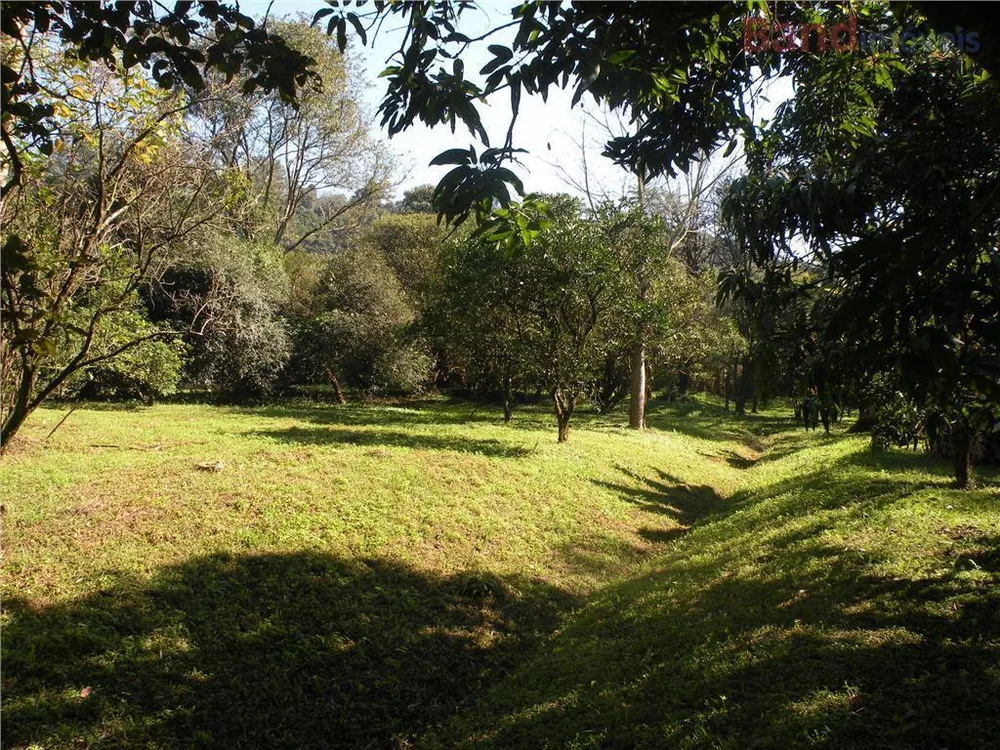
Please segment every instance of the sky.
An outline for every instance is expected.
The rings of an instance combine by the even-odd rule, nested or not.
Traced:
[[[523,96],[513,138],[515,146],[527,149],[515,171],[523,180],[526,192],[567,192],[580,195],[585,163],[590,189],[600,197],[617,198],[634,188],[634,178],[601,155],[603,125],[610,117],[584,100],[585,106],[571,107],[572,90],[552,89],[546,103],[538,96]],[[383,131],[382,136],[398,156],[397,194],[417,185],[437,183],[450,167],[429,166],[430,160],[446,149],[474,145],[479,152],[484,147],[460,123],[455,133],[443,125],[431,129],[418,122],[390,140]],[[355,50],[365,62],[367,105],[375,113],[385,90],[385,83],[377,77],[400,44],[403,30],[399,21],[393,27],[388,20],[378,36],[365,49],[355,43]],[[469,36],[477,36],[509,19],[511,0],[479,3],[479,10],[463,16],[461,30]],[[509,98],[501,95],[497,101],[480,106],[480,113],[492,144],[503,144],[510,118]],[[276,0],[270,5],[270,16],[313,15],[327,4],[319,0]],[[507,43],[513,38],[514,29],[471,48],[463,60],[469,78],[492,57],[486,48],[489,43]],[[768,116],[775,106],[791,94],[790,86],[782,80],[767,91],[768,102],[760,102],[760,116]],[[248,0],[239,4],[244,12],[259,19],[269,8],[267,0]]]

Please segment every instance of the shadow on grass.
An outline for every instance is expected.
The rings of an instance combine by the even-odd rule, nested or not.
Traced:
[[[100,746],[159,747],[361,748],[402,746],[502,675],[556,626],[560,614],[574,602],[562,591],[532,581],[471,574],[440,578],[392,562],[348,560],[321,553],[243,556],[218,555],[200,558],[161,571],[148,582],[130,580],[71,602],[36,609],[17,599],[5,602],[4,654],[5,746],[84,746],[99,740]]]
[[[724,450],[718,454],[729,466],[738,470],[745,470],[756,464],[759,459],[746,457],[732,450]]]
[[[920,534],[902,541],[904,555],[918,546],[920,560],[904,571],[891,545],[878,552],[840,535],[878,522],[873,508],[908,503],[914,489],[947,483],[922,456],[860,453],[833,462],[840,469],[857,469],[855,474],[820,468],[714,514],[711,510],[663,562],[661,569],[609,588],[566,624],[546,649],[441,732],[442,744],[499,747],[574,746],[599,748],[680,747],[994,748],[1000,727],[1000,539],[979,499],[964,502],[983,511],[964,525],[940,530],[918,510],[913,522],[926,524]],[[640,502],[658,502],[670,485],[654,479],[637,496]],[[979,493],[982,502],[996,501],[994,492]]]
[[[398,427],[426,425],[450,425],[480,422],[494,422],[502,420],[502,412],[489,406],[455,400],[435,399],[404,400],[373,403],[317,404],[295,402],[274,404],[257,407],[230,407],[235,413],[255,415],[270,418],[291,418],[319,425]]]
[[[409,432],[379,429],[356,430],[335,426],[318,427],[295,427],[279,430],[246,432],[247,437],[262,437],[285,442],[319,445],[332,444],[383,447],[403,447],[421,450],[456,451],[500,458],[522,458],[532,454],[531,449],[506,443],[495,439],[482,440],[459,437],[452,438]]]
[[[661,406],[647,414],[646,425],[656,429],[676,432],[707,441],[736,440],[760,449],[760,438],[773,433],[789,430],[795,427],[794,419],[790,416],[786,418],[772,414],[749,414],[738,416],[722,407],[696,400]]]
[[[628,501],[638,505],[645,510],[667,515],[679,523],[688,526],[708,516],[724,509],[728,502],[713,488],[707,485],[694,486],[686,484],[676,477],[661,470],[656,470],[656,478],[642,476],[619,465],[618,470],[631,480],[631,484],[610,482],[601,480],[590,480],[594,484],[618,493]]]

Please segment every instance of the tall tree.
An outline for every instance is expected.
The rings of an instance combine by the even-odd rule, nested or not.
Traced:
[[[313,76],[299,88],[294,103],[262,91],[247,95],[247,76],[208,75],[198,105],[192,112],[206,145],[222,167],[239,173],[243,182],[242,215],[233,215],[234,228],[251,241],[272,243],[288,250],[328,247],[336,237],[357,228],[373,217],[390,183],[392,165],[384,146],[371,136],[369,114],[365,111],[361,63],[349,54],[341,55],[332,39],[303,22],[283,21],[269,25],[288,45],[310,59]]]
[[[1000,266],[996,248],[1000,237],[1000,176],[996,167],[1000,144],[1000,92],[994,79],[969,67],[960,55],[935,46],[916,50],[890,66],[846,56],[827,56],[802,77],[810,92],[781,107],[774,122],[751,147],[751,173],[734,185],[731,215],[758,263],[765,268],[794,267],[806,255],[835,296],[834,313],[826,318],[824,347],[848,336],[854,343],[854,356],[876,371],[899,373],[898,383],[914,398],[940,415],[951,442],[957,484],[968,486],[971,451],[979,433],[992,426],[1000,415]]]

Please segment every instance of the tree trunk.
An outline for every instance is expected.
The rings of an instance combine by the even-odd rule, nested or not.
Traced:
[[[29,408],[19,403],[12,408],[7,417],[0,432],[0,453],[6,450],[11,441],[23,424],[30,412]]]
[[[346,399],[343,393],[338,380],[330,368],[326,368],[326,374],[330,383],[334,390],[335,398],[337,399],[337,403],[341,405],[346,404]]]
[[[14,401],[0,429],[0,452],[4,451],[32,411],[31,392],[35,382],[35,376],[33,368],[27,367],[22,370],[20,385]]]
[[[735,411],[737,415],[743,416],[746,412],[746,404],[749,394],[749,357],[744,356],[742,361],[738,379],[736,384]]]
[[[758,395],[755,390],[752,397],[751,413],[757,414],[759,410],[759,402]]]
[[[678,396],[682,399],[687,396],[690,383],[690,378],[687,373],[681,372],[678,378]]]
[[[575,396],[564,393],[561,389],[557,388],[553,392],[558,428],[558,437],[557,442],[562,443],[567,441],[569,436],[569,423],[575,404]]]
[[[963,489],[970,487],[971,471],[971,433],[966,425],[956,424],[952,432],[952,436],[954,455],[954,468],[956,487]]]
[[[503,396],[504,418],[504,423],[510,423],[512,419],[513,405],[513,400],[512,383],[510,378],[505,377],[503,381]]]
[[[645,425],[646,383],[645,351],[644,342],[638,341],[632,346],[631,357],[631,380],[629,418],[629,428],[643,430]]]

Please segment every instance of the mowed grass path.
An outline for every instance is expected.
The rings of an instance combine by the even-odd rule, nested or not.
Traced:
[[[136,411],[80,408],[47,440],[62,412],[44,409],[34,417],[20,446],[0,461],[4,500],[3,739],[6,747],[403,747],[414,746],[581,747],[914,746],[985,747],[999,732],[1000,690],[1000,492],[994,475],[975,493],[949,490],[946,467],[907,454],[869,455],[860,437],[805,435],[774,414],[737,421],[706,403],[659,409],[643,435],[625,429],[621,416],[580,415],[568,445],[556,445],[552,416],[528,409],[505,427],[496,412],[442,400],[392,405],[280,406],[252,410],[169,404]],[[197,468],[220,460],[219,473]]]

